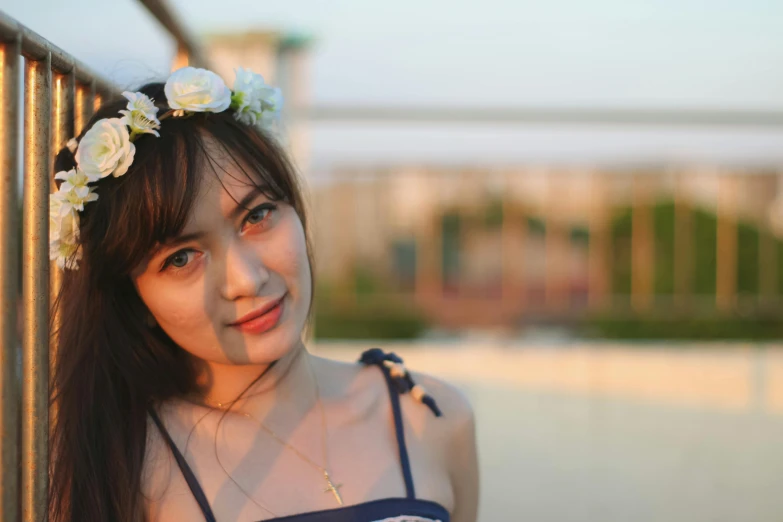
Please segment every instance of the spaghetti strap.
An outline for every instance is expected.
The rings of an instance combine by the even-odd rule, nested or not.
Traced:
[[[216,519],[211,509],[204,493],[192,470],[179,450],[168,432],[163,425],[160,419],[153,408],[149,408],[149,413],[155,423],[169,446],[184,477],[207,522],[216,522]]]
[[[437,417],[442,415],[433,398],[424,392],[422,388],[414,383],[410,375],[402,364],[402,359],[392,352],[386,353],[378,348],[372,348],[363,353],[359,361],[366,365],[376,365],[381,369],[388,387],[393,414],[400,461],[406,489],[406,497],[410,499],[416,499],[409,457],[406,444],[399,395],[408,392],[415,393],[418,400],[427,405]],[[418,392],[413,392],[415,387]]]

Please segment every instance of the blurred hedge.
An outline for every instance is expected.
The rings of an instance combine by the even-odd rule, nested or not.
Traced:
[[[714,213],[698,208],[691,208],[693,266],[689,267],[691,271],[692,291],[698,296],[714,296],[716,288],[717,244],[717,219]],[[654,285],[655,295],[670,296],[674,290],[674,250],[675,208],[672,201],[664,201],[653,206],[655,266]],[[626,207],[616,213],[612,223],[612,238],[613,244],[612,275],[613,291],[617,294],[630,294],[631,282],[631,244],[632,210]],[[737,224],[738,257],[737,264],[737,293],[747,295],[758,295],[759,239],[759,230],[756,225],[740,220]],[[783,293],[783,241],[774,239],[777,249],[778,293]]]
[[[783,338],[783,315],[780,310],[765,310],[756,306],[742,311],[735,310],[728,314],[721,314],[713,305],[711,309],[699,311],[701,316],[692,318],[693,310],[672,307],[644,315],[618,317],[610,315],[588,319],[584,324],[584,332],[593,337],[637,339],[734,339],[763,340]],[[699,208],[691,208],[693,266],[689,267],[693,295],[699,302],[714,302],[716,290],[717,248],[717,218],[715,213]],[[655,267],[654,278],[654,292],[657,297],[670,298],[674,295],[674,253],[675,207],[672,201],[662,201],[653,206]],[[738,298],[745,303],[760,295],[759,280],[759,248],[760,232],[757,225],[740,220],[737,224],[737,262],[736,285]],[[612,222],[612,290],[617,295],[629,295],[631,287],[631,246],[632,208],[624,207],[617,212]],[[773,238],[777,251],[777,294],[783,294],[783,241]]]
[[[407,303],[397,302],[391,297],[384,301],[379,301],[377,296],[384,295],[393,296],[394,292],[385,279],[372,273],[369,269],[360,268],[353,270],[352,280],[334,283],[319,282],[315,296],[314,334],[316,339],[413,339],[419,337],[428,326],[421,312]],[[352,294],[355,302],[347,304],[341,300]]]

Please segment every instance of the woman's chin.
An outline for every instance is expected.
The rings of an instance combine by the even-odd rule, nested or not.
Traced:
[[[247,334],[240,334],[241,341],[234,343],[234,355],[233,359],[239,364],[268,364],[284,357],[299,344],[300,338],[283,325],[278,325],[278,327],[261,335]]]

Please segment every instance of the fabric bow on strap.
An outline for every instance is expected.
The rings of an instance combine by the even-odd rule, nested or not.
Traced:
[[[366,365],[378,365],[388,377],[400,394],[410,393],[414,399],[425,404],[438,418],[443,415],[435,401],[426,391],[424,387],[414,382],[410,374],[405,367],[401,358],[391,351],[387,353],[379,348],[372,348],[365,351],[360,358],[360,362]]]

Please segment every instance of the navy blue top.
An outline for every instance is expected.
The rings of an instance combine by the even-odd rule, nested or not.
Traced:
[[[392,377],[389,367],[391,363],[402,364],[402,360],[392,352],[386,353],[378,348],[372,348],[362,354],[360,362],[366,365],[377,365],[382,371],[388,386],[393,414],[401,468],[406,490],[406,498],[386,498],[353,505],[269,519],[264,522],[374,522],[396,517],[416,517],[423,522],[428,520],[442,522],[450,522],[449,512],[441,505],[435,502],[416,498],[410,465],[405,441],[399,395],[410,391],[415,384],[406,369],[403,376]],[[204,515],[206,522],[217,522],[204,493],[193,472],[180,452],[154,410],[150,408],[150,415],[160,430],[170,448],[185,479]],[[442,415],[433,398],[426,394],[422,401],[437,416]]]

